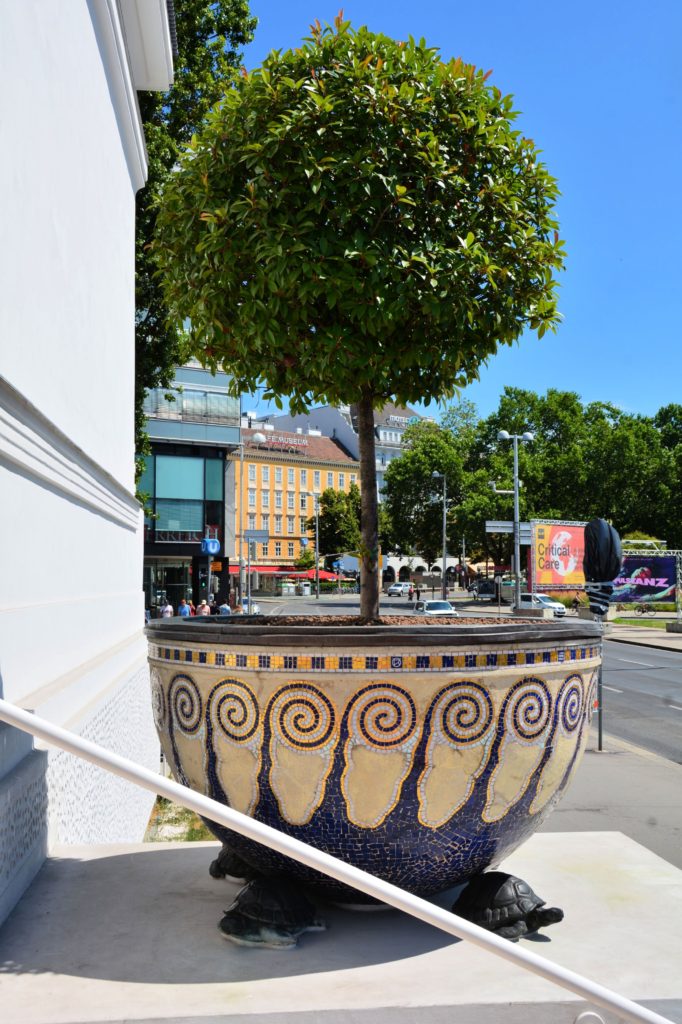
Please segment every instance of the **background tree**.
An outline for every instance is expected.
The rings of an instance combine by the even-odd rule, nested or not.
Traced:
[[[360,550],[360,494],[358,486],[353,483],[348,492],[337,491],[331,488],[324,491],[320,496],[318,521],[319,531],[319,552],[321,557]],[[315,517],[311,517],[307,522],[308,530],[312,532],[315,528]]]
[[[250,17],[247,0],[175,0],[177,55],[174,59],[174,84],[167,93],[139,92],[138,97],[148,153],[148,180],[136,197],[136,347],[135,428],[138,476],[143,467],[142,457],[149,449],[143,405],[147,390],[157,387],[170,387],[177,366],[186,360],[189,352],[178,326],[170,321],[150,251],[157,215],[154,199],[168,178],[181,150],[203,122],[209,109],[223,94],[239,65],[238,48],[252,39],[257,19]]]
[[[308,546],[302,549],[300,556],[294,561],[294,567],[298,570],[304,571],[315,567],[315,556],[314,549]]]
[[[528,326],[540,335],[558,323],[553,272],[562,266],[563,254],[552,213],[558,190],[531,141],[515,130],[512,100],[487,83],[489,75],[458,59],[445,62],[423,41],[398,42],[363,28],[354,30],[339,17],[334,28],[317,26],[297,50],[271,53],[262,67],[235,80],[168,182],[158,220],[157,258],[164,278],[164,295],[176,323],[191,321],[191,349],[209,367],[223,366],[233,377],[235,394],[266,383],[266,397],[288,396],[292,412],[303,411],[311,402],[358,403],[362,511],[362,616],[369,621],[378,614],[378,523],[373,413],[390,399],[401,405],[448,396],[477,376],[479,366],[503,344],[512,344]]]

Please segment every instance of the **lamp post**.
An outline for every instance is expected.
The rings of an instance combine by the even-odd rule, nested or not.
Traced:
[[[534,433],[527,431],[521,435],[511,434],[505,430],[500,430],[497,436],[498,440],[513,440],[513,483],[514,505],[513,531],[514,549],[514,575],[515,595],[514,602],[517,609],[520,604],[521,585],[520,572],[520,530],[519,497],[518,452],[518,441],[529,442],[534,439]]]
[[[443,564],[442,573],[442,582],[441,586],[443,599],[447,598],[446,562],[447,560],[447,521],[446,517],[447,507],[447,482],[445,474],[443,474],[433,471],[432,476],[433,480],[442,479],[443,483],[443,500],[442,523],[442,560]]]
[[[241,603],[244,593],[244,574],[245,562],[243,549],[244,537],[244,457],[245,441],[242,439],[239,444],[240,458],[240,485],[238,539],[236,547],[239,563],[239,598]],[[258,446],[266,441],[265,435],[259,432],[255,432],[250,440]]]
[[[320,600],[319,553],[319,497],[316,493],[307,492],[308,496],[312,497],[314,502],[315,532],[315,585],[316,599]]]

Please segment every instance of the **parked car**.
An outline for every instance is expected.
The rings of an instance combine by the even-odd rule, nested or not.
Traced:
[[[566,608],[562,603],[544,594],[534,593],[522,593],[520,596],[520,601],[517,607],[519,610],[530,609],[539,609],[552,610],[554,617],[563,617],[566,613]]]
[[[388,596],[402,596],[408,594],[411,586],[409,582],[397,582],[390,585],[387,592]]]
[[[415,612],[429,616],[438,616],[459,617],[459,614],[448,600],[434,600],[417,601],[415,607]]]

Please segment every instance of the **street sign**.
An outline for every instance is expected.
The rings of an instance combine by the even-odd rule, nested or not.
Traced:
[[[497,534],[513,534],[513,521],[486,521],[486,533]],[[531,526],[530,522],[520,522],[519,525],[520,534],[519,535],[520,543],[524,545],[531,545]]]
[[[250,542],[265,542],[269,541],[269,530],[262,530],[252,529],[250,530],[245,530],[244,535],[245,539]]]
[[[203,554],[212,555],[216,555],[220,553],[220,540],[216,538],[210,538],[206,537],[202,539],[201,546],[201,550]]]
[[[222,571],[223,565],[222,561],[213,561],[211,564],[211,570],[214,574]]]

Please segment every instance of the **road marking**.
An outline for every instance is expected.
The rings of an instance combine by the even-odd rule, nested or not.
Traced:
[[[621,658],[615,657],[614,660],[621,661],[627,663],[639,665],[644,667],[651,668],[656,667],[648,663],[646,663],[632,659]]]
[[[624,691],[620,689],[618,689],[614,687],[603,684],[603,689],[609,690],[613,692],[619,693],[623,693]]]

